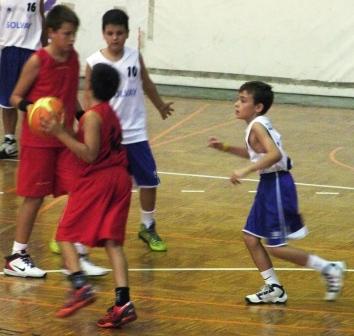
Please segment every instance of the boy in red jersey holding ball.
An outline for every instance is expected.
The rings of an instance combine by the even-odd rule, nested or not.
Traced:
[[[40,98],[47,96],[53,96],[62,100],[65,109],[64,124],[66,129],[72,131],[73,123],[77,109],[77,97],[79,73],[79,67],[78,56],[73,47],[79,23],[77,15],[68,7],[61,5],[56,5],[47,15],[45,24],[50,43],[45,47],[35,52],[24,66],[19,79],[10,99],[12,105],[24,112],[21,135],[21,146],[17,185],[17,194],[24,198],[18,214],[15,237],[11,255],[5,258],[4,274],[22,277],[44,277],[47,273],[36,266],[27,251],[28,243],[36,217],[45,196],[50,195],[59,196],[67,193],[70,189],[73,177],[71,173],[68,151],[59,140],[52,136],[41,137],[32,133],[29,128],[27,110],[30,105]],[[83,257],[79,260],[89,274],[94,266]]]
[[[76,158],[74,162],[78,174],[70,193],[67,205],[57,231],[56,240],[60,242],[63,259],[70,272],[69,279],[73,287],[68,302],[56,312],[58,317],[66,317],[82,307],[93,302],[95,298],[92,286],[87,283],[87,278],[80,268],[79,258],[74,245],[76,241],[92,247],[104,247],[111,262],[116,286],[115,293],[116,297],[114,306],[110,308],[105,316],[96,323],[101,327],[119,327],[137,318],[134,306],[130,301],[127,264],[122,245],[124,241],[126,224],[130,205],[132,181],[127,170],[128,162],[125,148],[121,145],[122,137],[122,132],[118,119],[109,105],[109,100],[115,93],[119,84],[119,76],[117,70],[106,64],[98,63],[93,67],[91,79],[92,97],[92,105],[84,114],[80,120],[76,139],[54,119],[47,121],[42,118],[42,126],[44,130],[55,136],[75,154]]]

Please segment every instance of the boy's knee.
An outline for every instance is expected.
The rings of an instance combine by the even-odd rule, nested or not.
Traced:
[[[244,233],[243,236],[244,243],[245,243],[247,247],[251,248],[256,246],[260,243],[260,239],[259,238],[254,236],[247,233]]]
[[[271,256],[278,258],[281,258],[283,249],[280,245],[280,247],[267,247],[267,251],[271,254]]]

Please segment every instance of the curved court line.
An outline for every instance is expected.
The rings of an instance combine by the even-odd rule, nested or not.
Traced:
[[[350,165],[343,163],[336,159],[336,156],[337,152],[343,149],[343,147],[338,147],[330,152],[329,155],[330,160],[335,164],[339,165],[340,166],[351,170],[354,171],[354,167]]]
[[[214,129],[231,124],[232,124],[236,121],[233,120],[231,121],[230,121],[222,123],[206,128],[202,129],[198,131],[181,136],[178,136],[168,140],[161,142],[158,143],[154,145],[152,145],[153,148],[176,141],[190,137],[195,135],[202,134],[213,129]]]
[[[177,176],[196,177],[202,178],[219,179],[229,180],[229,177],[217,176],[210,175],[196,174],[180,173],[172,172],[168,172],[158,171],[158,174],[169,175]],[[327,185],[315,184],[303,183],[295,182],[296,185],[303,186],[313,187],[328,188],[338,189],[349,190],[354,190],[354,187],[347,187],[341,186]],[[257,179],[241,179],[241,181],[258,182],[260,181]]]
[[[41,208],[38,213],[40,214],[48,210],[58,203],[61,202],[66,195],[64,195],[56,198],[52,201],[46,205]]]
[[[211,105],[209,104],[205,104],[203,105],[195,111],[190,114],[185,118],[168,128],[162,132],[158,134],[149,141],[152,144],[154,142],[158,139],[164,136],[169,133],[173,130],[177,128],[187,121],[199,114],[208,107]]]

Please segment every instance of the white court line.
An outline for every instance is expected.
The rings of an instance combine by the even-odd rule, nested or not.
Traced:
[[[186,193],[203,193],[206,191],[202,190],[181,190],[181,192]]]
[[[158,174],[169,175],[178,176],[197,177],[201,178],[220,179],[229,180],[229,177],[215,176],[211,175],[193,174],[181,173],[169,172],[165,172],[159,171]],[[315,184],[303,183],[295,182],[296,185],[302,186],[317,187],[328,188],[339,189],[350,190],[354,190],[354,187],[335,186],[331,185],[325,185]],[[260,181],[257,179],[241,179],[241,181],[258,182]]]
[[[248,193],[256,193],[258,191],[254,190],[249,190]]]
[[[337,195],[340,193],[336,192],[316,192],[316,194],[321,195]]]
[[[130,268],[129,271],[132,272],[231,272],[241,272],[258,271],[258,268]],[[305,272],[311,272],[316,270],[305,268],[275,268],[276,271]],[[45,270],[45,272],[50,273],[62,273],[61,269],[57,270]],[[354,269],[347,269],[346,272],[354,272]],[[0,272],[0,276],[4,274],[3,272]],[[109,271],[113,271],[110,268]]]

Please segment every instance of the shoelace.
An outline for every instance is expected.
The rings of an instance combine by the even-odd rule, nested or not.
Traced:
[[[29,254],[24,254],[26,255],[21,255],[20,259],[21,257],[21,259],[24,263],[32,268],[35,267],[34,263]]]
[[[151,235],[151,239],[154,243],[157,242],[161,242],[161,239],[155,230],[155,228],[153,226],[149,228],[148,227],[147,232]]]
[[[325,275],[327,282],[327,290],[331,292],[333,291],[337,291],[339,286],[339,281],[338,277],[329,274],[325,274]]]

